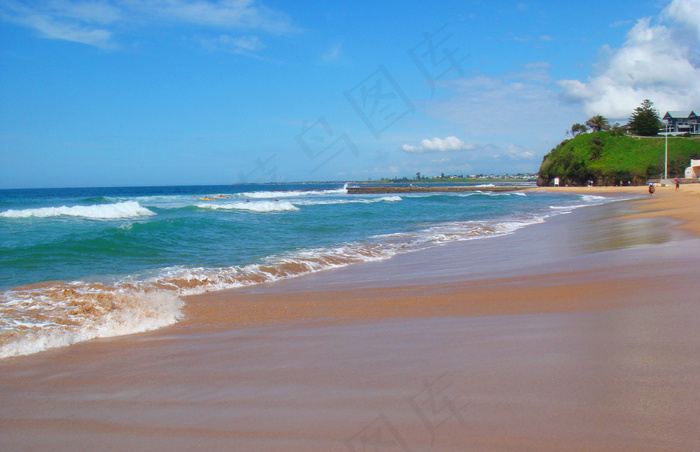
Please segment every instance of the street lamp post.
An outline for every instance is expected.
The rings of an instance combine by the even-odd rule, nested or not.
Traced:
[[[668,178],[667,172],[668,162],[668,123],[666,123],[665,128],[665,164],[664,175],[664,179]]]

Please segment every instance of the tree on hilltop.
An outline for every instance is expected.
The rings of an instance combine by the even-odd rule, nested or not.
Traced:
[[[628,125],[631,132],[636,135],[641,136],[657,136],[662,125],[658,112],[654,106],[653,102],[646,98],[641,104],[641,106],[635,109],[631,117]]]
[[[585,133],[588,129],[589,128],[585,125],[578,123],[576,123],[572,125],[571,130],[571,135],[575,137],[576,136],[581,133]]]
[[[607,118],[601,115],[597,115],[592,117],[586,122],[586,126],[590,127],[594,132],[598,132],[604,130],[609,130],[610,126]]]
[[[617,122],[611,127],[610,132],[612,136],[615,136],[620,137],[625,135],[626,134],[628,129],[628,125],[622,125],[618,122]]]

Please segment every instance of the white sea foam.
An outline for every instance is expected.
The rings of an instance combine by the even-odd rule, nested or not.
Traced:
[[[440,243],[455,241],[460,241],[491,237],[510,234],[524,227],[543,222],[545,217],[538,215],[530,217],[517,219],[505,219],[494,221],[471,221],[441,225],[433,227],[427,230],[430,232],[429,241]]]
[[[303,190],[281,191],[270,191],[248,192],[240,194],[246,198],[263,199],[273,198],[271,199],[284,198],[301,197],[314,196],[343,195],[347,194],[347,185],[344,187],[339,189],[329,190]]]
[[[335,199],[315,199],[311,198],[301,199],[296,199],[292,201],[284,200],[278,201],[264,200],[225,202],[197,203],[195,206],[203,209],[218,210],[245,210],[261,212],[297,211],[299,206],[329,205],[352,204],[367,204],[383,202],[399,202],[403,200],[400,196],[393,195],[379,198],[361,199],[349,199],[345,198]],[[263,199],[269,199],[269,197],[264,197]]]
[[[319,205],[329,205],[352,204],[368,204],[384,202],[399,202],[404,200],[399,195],[395,195],[393,196],[389,196],[378,198],[346,199],[348,198],[342,199],[321,200],[307,199],[294,201],[295,204],[308,206]]]
[[[196,207],[204,209],[219,210],[244,210],[260,212],[296,211],[300,209],[288,201],[255,201],[251,202],[237,201],[239,202],[225,203],[200,203],[196,204]]]
[[[561,213],[568,213],[578,208],[584,207],[588,206],[584,204],[580,204],[576,205],[572,205],[554,206],[549,206],[550,210],[557,211]]]
[[[595,195],[590,195],[584,194],[580,196],[583,201],[589,204],[600,204],[609,201],[609,198],[603,196]]]
[[[607,203],[615,200],[632,199],[630,198],[618,198],[612,199],[607,197],[594,195],[588,195],[584,194],[579,196],[581,203],[564,205],[558,206],[549,206],[549,210],[557,211],[561,213],[568,213],[574,210],[579,208],[593,206]]]
[[[11,218],[28,218],[33,217],[42,218],[68,216],[69,217],[78,217],[90,219],[118,219],[139,217],[156,215],[155,213],[144,207],[135,201],[127,201],[111,204],[65,207],[67,206],[55,207],[46,207],[30,209],[16,210],[10,210],[0,213],[0,217]]]
[[[88,290],[72,298],[68,298],[57,301],[38,290],[31,291],[11,291],[3,294],[3,299],[14,298],[15,304],[29,305],[29,309],[24,309],[25,319],[7,319],[8,309],[13,304],[7,304],[3,314],[5,318],[4,327],[11,325],[14,331],[14,337],[0,345],[0,358],[36,353],[51,348],[60,347],[100,337],[109,337],[137,333],[157,329],[174,323],[182,316],[181,307],[185,303],[173,293],[166,291],[120,291],[102,292],[96,291],[91,295]]]
[[[263,263],[249,265],[241,267],[213,268],[191,268],[179,266],[164,269],[158,274],[143,282],[151,286],[168,287],[180,295],[193,295],[211,291],[215,291],[265,283],[302,276],[311,273],[342,267],[356,263],[388,259],[396,253],[397,247],[372,244],[352,243],[334,248],[323,248],[303,250],[279,256],[272,256]]]

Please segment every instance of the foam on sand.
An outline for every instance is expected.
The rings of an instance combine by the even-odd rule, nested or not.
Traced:
[[[117,336],[153,330],[175,323],[182,315],[180,310],[184,303],[173,292],[153,290],[108,290],[92,286],[72,287],[60,284],[50,288],[10,291],[2,294],[0,332],[0,358],[30,354],[57,347],[61,347],[96,338]]]

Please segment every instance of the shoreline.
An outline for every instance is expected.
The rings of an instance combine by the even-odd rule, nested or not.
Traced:
[[[686,230],[696,235],[700,235],[700,194],[700,184],[687,184],[676,190],[674,186],[657,187],[654,196],[649,196],[647,187],[562,187],[555,188],[541,187],[528,189],[534,191],[560,191],[583,194],[594,194],[604,196],[620,193],[643,195],[641,199],[630,201],[637,206],[638,213],[634,213],[621,217],[622,220],[627,220],[656,217],[669,217],[681,222],[676,228]]]
[[[9,450],[39,448],[48,450],[203,449],[250,450],[362,450],[378,434],[390,450],[691,450],[700,448],[696,433],[700,428],[700,409],[696,393],[700,383],[699,337],[700,309],[695,300],[700,244],[700,191],[683,186],[679,192],[661,186],[656,196],[580,209],[502,237],[449,244],[375,263],[366,263],[264,285],[187,297],[186,318],[177,324],[148,333],[85,342],[68,347],[0,361],[0,448]],[[579,187],[585,194],[606,195],[602,189]],[[645,187],[624,187],[631,195],[644,194]],[[430,411],[430,403],[440,403],[440,411]]]
[[[588,305],[547,302],[531,305],[510,301],[514,286],[529,299],[535,291],[541,297],[553,296],[552,281],[564,279],[581,281],[567,289],[571,291],[584,291],[604,297],[597,286],[606,281],[614,279],[608,268],[595,263],[582,264],[586,259],[582,255],[572,258],[575,262],[567,268],[561,256],[538,262],[533,271],[518,267],[503,271],[505,257],[500,259],[498,272],[508,276],[502,278],[490,276],[486,271],[467,267],[458,273],[439,265],[441,275],[418,276],[426,271],[423,261],[445,260],[440,247],[392,257],[390,261],[363,263],[267,284],[186,296],[185,318],[172,327],[195,325],[199,319],[217,317],[222,328],[238,325],[245,327],[304,321],[331,322],[394,318],[488,315],[518,313],[550,312],[593,308],[596,303]],[[621,213],[604,214],[618,217],[608,223],[646,221],[634,231],[625,231],[623,240],[628,247],[657,243],[663,234],[648,234],[644,228],[660,228],[683,229],[700,236],[700,215],[688,217],[684,201],[668,203],[662,196],[680,194],[667,188],[657,197],[631,199],[621,202],[631,206]],[[507,242],[528,241],[523,230],[509,236],[447,244],[452,250],[467,249],[473,256],[475,248],[485,250],[479,255],[485,259],[495,239],[511,250],[519,246]],[[560,191],[605,196],[646,194],[646,187],[621,187],[620,191],[603,187],[562,187]],[[645,271],[646,261],[628,263],[626,272],[645,276],[629,278],[628,285],[642,285],[648,277]],[[603,252],[616,247],[609,242],[620,239],[621,232],[616,230],[611,237],[594,239],[606,243],[586,244],[588,254]],[[474,304],[456,303],[453,299],[463,292],[479,293],[482,300]],[[563,242],[576,240],[572,235],[553,244],[545,251],[553,255],[571,244]],[[568,215],[584,218],[590,217],[589,212],[577,211]],[[567,223],[568,218],[548,218],[549,223]],[[393,268],[384,281],[374,276]],[[555,261],[565,272],[553,271],[549,266]],[[700,186],[697,186],[698,205],[700,213]],[[663,223],[663,218],[673,218],[672,222]],[[675,240],[668,235],[660,241]],[[533,191],[545,191],[549,188],[534,188]],[[228,302],[235,297],[235,308]],[[587,234],[578,228],[575,234]],[[648,223],[656,218],[662,223]],[[522,243],[523,252],[530,246]],[[455,266],[463,258],[457,256]],[[596,206],[583,209],[594,209],[606,206]],[[509,287],[502,291],[499,286]]]

